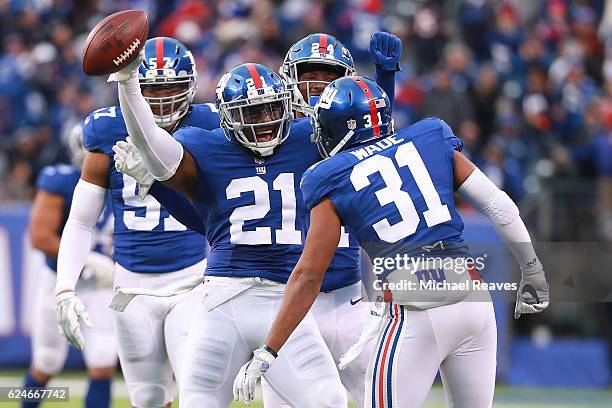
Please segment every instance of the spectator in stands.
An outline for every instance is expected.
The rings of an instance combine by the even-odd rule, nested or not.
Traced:
[[[466,92],[461,92],[456,90],[451,87],[451,72],[445,65],[440,65],[434,69],[432,77],[433,82],[432,87],[424,96],[422,110],[422,117],[436,116],[447,122],[452,129],[459,129],[465,122],[473,120],[473,113],[469,98]]]
[[[492,65],[487,64],[482,66],[474,83],[469,90],[470,102],[474,110],[474,118],[480,129],[480,137],[476,146],[478,152],[488,141],[495,131],[497,109],[496,104],[501,93],[501,89],[498,75]]]
[[[601,127],[599,131],[593,134],[592,139],[571,149],[572,156],[578,163],[589,164],[593,167],[597,175],[597,206],[596,210],[599,235],[602,240],[612,243],[612,101],[608,100],[600,101],[599,107],[600,123]]]

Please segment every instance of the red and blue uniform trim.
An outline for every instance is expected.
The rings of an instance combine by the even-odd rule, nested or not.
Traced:
[[[325,34],[320,34],[319,39],[319,53],[322,54],[327,54],[327,35]]]
[[[255,88],[258,89],[264,88],[259,74],[255,65],[251,63],[247,63],[246,66],[254,82]]]
[[[371,91],[368,87],[363,81],[356,77],[351,77],[359,86],[362,90],[368,99],[368,104],[370,112],[370,119],[372,126],[374,136],[380,136],[380,124],[378,118],[378,114],[376,102],[374,97]]]
[[[164,67],[164,51],[163,53],[164,47],[164,42],[162,37],[158,37],[155,42],[156,50],[156,69],[163,69]]]
[[[389,311],[389,320],[379,344],[376,357],[372,380],[372,408],[393,408],[393,365],[398,343],[401,335],[405,317],[405,312],[404,307],[391,303]]]

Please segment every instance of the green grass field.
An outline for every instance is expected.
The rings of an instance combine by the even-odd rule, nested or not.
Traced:
[[[501,408],[588,408],[592,407],[597,408],[612,407],[612,390],[553,389],[549,388],[516,388],[500,386],[496,391],[494,407]],[[50,386],[70,386],[70,403],[48,403],[42,404],[42,408],[75,408],[83,406],[83,396],[85,392],[86,384],[83,372],[71,372],[60,375]],[[113,408],[126,408],[130,407],[124,382],[121,377],[117,376],[113,384]],[[7,370],[0,373],[0,386],[19,386],[22,380],[23,371],[17,370]],[[441,408],[446,406],[442,388],[438,385],[433,388],[425,405],[426,408]],[[19,407],[19,403],[0,402],[0,407]],[[257,401],[250,406],[254,408],[262,408],[263,404]],[[247,407],[241,403],[233,403],[230,408]],[[178,407],[176,400],[173,407]]]

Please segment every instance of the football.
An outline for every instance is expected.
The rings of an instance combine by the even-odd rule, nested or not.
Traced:
[[[118,12],[106,17],[95,26],[86,39],[83,52],[83,70],[86,74],[95,76],[106,75],[119,71],[130,63],[143,47],[148,35],[149,23],[147,13],[141,10],[127,10]]]

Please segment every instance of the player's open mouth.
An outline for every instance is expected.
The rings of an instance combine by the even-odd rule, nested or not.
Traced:
[[[274,129],[262,129],[257,132],[257,141],[260,142],[268,142],[274,139]]]

